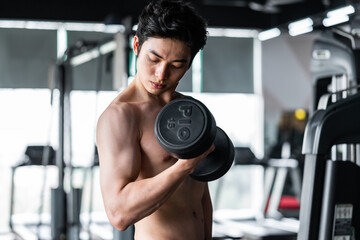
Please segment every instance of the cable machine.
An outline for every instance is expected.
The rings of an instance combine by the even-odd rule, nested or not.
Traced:
[[[101,79],[101,68],[103,55],[115,51],[118,46],[115,40],[112,38],[99,42],[83,42],[77,46],[73,46],[69,48],[63,58],[57,64],[57,76],[60,99],[59,116],[59,146],[56,157],[56,163],[59,173],[58,178],[59,186],[55,189],[51,189],[51,235],[52,239],[80,239],[81,226],[80,217],[82,190],[81,188],[74,188],[72,185],[72,175],[73,167],[71,159],[71,127],[70,96],[72,89],[72,72],[73,68],[94,59],[98,59],[98,65],[96,83],[96,95],[100,91]],[[64,186],[65,173],[64,171],[68,167],[70,171],[70,186],[67,194],[65,190],[68,186]],[[90,167],[91,175],[94,165],[96,165],[97,157],[96,145],[94,142],[94,164]],[[92,198],[92,184],[91,182],[90,198]],[[91,223],[91,217],[89,214],[89,226]],[[88,229],[89,235],[90,238],[90,229]],[[91,212],[92,199],[90,205]]]
[[[97,59],[96,92],[96,110],[97,108],[98,94],[101,88],[102,78],[102,70],[103,56],[111,53],[114,61],[114,71],[113,88],[119,88],[126,87],[129,74],[129,63],[128,58],[130,49],[129,44],[130,31],[127,31],[118,33],[113,37],[94,42],[92,41],[80,41],[67,49],[63,57],[57,61],[52,72],[52,77],[55,77],[56,84],[52,83],[51,92],[51,105],[53,109],[53,92],[54,88],[58,89],[59,98],[58,127],[58,147],[55,151],[48,142],[47,146],[28,146],[25,153],[27,161],[22,162],[12,168],[12,183],[10,197],[10,207],[9,228],[21,239],[28,239],[31,234],[31,239],[44,239],[65,240],[92,239],[92,237],[99,239],[109,239],[110,235],[115,240],[129,239],[133,239],[134,229],[130,227],[127,231],[121,232],[111,226],[107,220],[107,225],[105,237],[103,238],[100,233],[93,233],[89,226],[94,222],[91,220],[93,193],[93,171],[94,167],[99,165],[96,144],[94,139],[93,163],[89,168],[91,181],[90,192],[89,215],[89,220],[87,225],[88,239],[84,234],[84,227],[80,219],[83,188],[77,188],[73,186],[73,172],[75,168],[72,162],[71,112],[71,105],[70,96],[73,89],[73,72],[74,68],[91,60]],[[50,210],[51,218],[48,229],[47,223],[42,222],[41,214],[43,210],[44,186],[42,188],[39,211],[39,220],[35,225],[37,233],[33,233],[34,224],[23,235],[20,231],[20,227],[24,229],[30,226],[15,226],[19,229],[15,229],[12,218],[14,206],[14,180],[15,170],[19,167],[30,165],[41,165],[45,167],[49,165],[56,166],[58,173],[57,179],[58,187],[51,189],[51,195]],[[45,168],[44,185],[46,180],[46,170]],[[45,227],[46,233],[41,232]],[[100,232],[104,232],[103,228]],[[127,29],[132,29],[127,26]]]

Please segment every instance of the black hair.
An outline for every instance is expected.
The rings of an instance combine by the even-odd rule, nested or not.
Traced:
[[[207,38],[207,29],[206,31],[207,21],[198,14],[190,3],[180,0],[152,0],[142,11],[138,19],[138,24],[136,34],[139,39],[139,51],[140,51],[142,44],[150,37],[170,38],[182,41],[191,49],[191,62],[199,50],[205,46]]]

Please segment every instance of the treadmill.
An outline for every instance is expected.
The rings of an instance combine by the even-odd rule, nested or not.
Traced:
[[[223,211],[217,212],[214,216],[214,224],[215,230],[222,230],[213,235],[214,239],[233,239],[256,240],[296,240],[299,224],[298,219],[284,217],[279,214],[273,214],[279,205],[281,195],[285,182],[286,175],[297,168],[297,160],[288,158],[278,159],[270,159],[266,163],[256,158],[252,151],[246,147],[236,147],[234,165],[261,165],[265,171],[264,199],[260,210],[256,213],[233,209],[228,211]],[[215,197],[215,203],[217,202],[218,196],[221,192],[222,186],[218,186]],[[223,179],[219,179],[221,185]]]

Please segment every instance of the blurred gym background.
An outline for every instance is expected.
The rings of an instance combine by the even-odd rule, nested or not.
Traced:
[[[69,3],[42,7],[49,8],[47,15],[30,3],[28,11],[16,10],[14,2],[0,11],[0,153],[0,239],[51,239],[53,228],[51,220],[54,216],[52,190],[60,186],[67,192],[73,193],[67,207],[72,208],[68,214],[75,216],[72,223],[80,227],[73,233],[74,239],[129,239],[116,232],[108,222],[104,210],[99,186],[98,163],[95,139],[95,128],[98,117],[115,96],[132,81],[135,71],[135,59],[131,47],[132,35],[136,25],[136,15],[145,3],[141,1],[119,1],[114,13],[108,9],[116,3],[102,2],[97,15],[93,5],[85,6],[77,3],[71,8]],[[209,38],[206,46],[196,57],[191,68],[180,82],[178,91],[194,96],[205,103],[213,114],[219,126],[226,131],[236,147],[235,163],[225,177],[209,183],[214,206],[215,219],[227,218],[235,212],[244,217],[251,216],[289,219],[287,230],[293,239],[298,229],[298,224],[304,160],[302,149],[305,126],[319,99],[320,93],[328,92],[331,78],[336,72],[329,68],[323,76],[318,76],[313,62],[315,42],[324,38],[337,40],[334,35],[352,35],[357,48],[358,4],[351,1],[295,1],[252,1],[248,0],[228,1],[204,1],[193,1],[209,21]],[[242,231],[214,227],[214,236],[231,235],[236,239],[243,237]],[[323,19],[330,19],[329,12],[338,9],[348,10],[340,15],[346,19],[332,24]],[[345,58],[344,69],[348,75],[354,74],[354,58]],[[297,33],[290,25],[300,21],[304,24]],[[57,161],[60,150],[64,163]],[[55,6],[59,7],[58,15],[54,13]],[[214,12],[217,8],[226,12],[228,17],[221,11]],[[63,173],[59,172],[59,165],[63,167]],[[319,58],[327,56],[325,51]]]

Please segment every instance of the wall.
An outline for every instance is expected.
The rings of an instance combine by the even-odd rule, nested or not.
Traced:
[[[277,133],[277,126],[282,112],[295,110],[299,108],[310,109],[312,102],[312,82],[310,67],[311,54],[313,41],[320,34],[316,33],[312,33],[294,37],[288,36],[283,36],[262,42],[262,78],[265,114],[265,145],[266,149],[276,141]]]
[[[50,64],[56,60],[56,31],[33,30],[21,29],[0,29],[0,88],[9,88],[48,87],[48,75]]]

